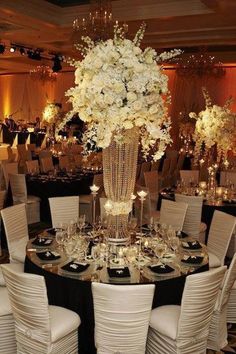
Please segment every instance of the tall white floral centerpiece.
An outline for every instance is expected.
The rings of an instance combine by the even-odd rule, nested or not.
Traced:
[[[48,138],[54,138],[55,136],[55,127],[57,122],[61,116],[60,114],[61,106],[61,105],[57,103],[47,102],[47,103],[42,113],[42,125],[47,127],[47,134]]]
[[[212,104],[211,99],[206,89],[202,88],[203,93],[205,100],[206,108],[197,115],[194,111],[188,115],[192,118],[196,119],[195,131],[193,137],[195,144],[195,153],[194,151],[195,162],[199,161],[201,158],[206,159],[212,162],[217,162],[218,164],[227,160],[227,154],[230,150],[234,153],[236,153],[235,139],[236,137],[236,114],[231,112],[230,107],[232,99],[227,100],[223,107]]]
[[[128,217],[132,207],[131,195],[134,189],[137,163],[138,145],[140,140],[144,156],[147,157],[151,148],[153,152],[153,159],[158,160],[163,156],[166,146],[171,142],[170,131],[170,120],[168,115],[165,96],[168,96],[167,77],[163,72],[161,67],[157,64],[157,60],[168,58],[179,54],[178,49],[158,56],[152,48],[140,49],[140,43],[146,27],[142,25],[132,41],[124,38],[124,34],[121,28],[114,26],[114,38],[104,42],[94,43],[89,37],[83,38],[85,45],[81,49],[84,59],[80,62],[74,62],[75,70],[75,87],[69,89],[66,95],[70,97],[73,109],[69,116],[63,121],[58,129],[62,126],[71,115],[78,112],[80,117],[87,124],[87,130],[84,136],[85,145],[89,142],[103,149],[103,163],[104,185],[109,207],[106,212],[110,215],[109,237],[110,241],[122,242],[128,239],[127,225]]]

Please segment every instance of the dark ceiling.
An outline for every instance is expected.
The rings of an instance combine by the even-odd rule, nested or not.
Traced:
[[[58,6],[63,7],[75,6],[87,4],[89,3],[89,0],[46,0],[46,1]]]

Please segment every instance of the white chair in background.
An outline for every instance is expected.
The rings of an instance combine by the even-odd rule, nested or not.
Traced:
[[[161,159],[160,161],[160,159],[156,161],[152,161],[151,164],[151,171],[158,171],[159,169]]]
[[[176,150],[171,149],[167,148],[165,152],[166,158],[171,158],[169,159],[174,158],[178,158],[179,152]]]
[[[24,174],[13,174],[9,175],[10,180],[10,184],[13,198],[13,204],[25,203],[26,205],[26,209],[28,224],[32,224],[35,223],[40,222],[40,198],[36,196],[32,195],[27,195],[27,190],[25,176]]]
[[[177,170],[177,165],[178,155],[174,156],[173,155],[170,159],[169,177],[168,185],[169,184],[171,186],[175,185],[177,180],[175,174],[176,168]]]
[[[220,184],[221,186],[225,186],[230,184],[234,184],[235,188],[236,186],[236,172],[228,171],[221,171],[220,174]]]
[[[79,196],[67,196],[63,197],[57,197],[49,198],[50,211],[51,213],[52,225],[54,228],[58,228],[63,223],[68,224],[72,221],[77,222],[79,215]]]
[[[38,174],[40,172],[38,160],[28,160],[30,161],[26,161],[27,174],[28,173],[36,173]]]
[[[210,227],[207,245],[207,247],[209,258],[209,267],[212,268],[222,266],[224,263],[224,261],[227,251],[236,223],[236,217],[220,211],[216,210],[215,209]]]
[[[199,180],[199,170],[180,170],[180,175],[181,181],[185,183],[187,185],[191,183],[198,184]]]
[[[81,154],[75,154],[74,156],[73,154],[74,162],[76,167],[82,167],[83,157]]]
[[[5,185],[7,190],[8,189],[9,183],[9,175],[12,174],[18,174],[18,163],[16,162],[10,162],[12,163],[7,162],[3,162],[2,165],[3,172],[5,180]]]
[[[26,209],[25,204],[20,204],[18,205],[12,206],[1,210],[1,214],[3,222],[5,229],[7,243],[8,247],[10,262],[24,263],[26,252],[26,246],[29,239],[28,229],[27,224]]]
[[[207,348],[215,351],[219,351],[226,346],[228,342],[227,339],[227,311],[228,303],[232,287],[236,279],[236,253],[231,262],[229,269],[228,269],[224,278],[223,284],[220,289],[218,295],[216,303],[210,324],[210,327],[208,339]]]
[[[182,231],[185,217],[187,211],[188,205],[187,203],[181,202],[176,202],[168,200],[162,199],[161,207],[160,212],[160,217],[159,222],[162,224],[171,225],[174,230],[177,231]]]
[[[176,169],[174,174],[174,178],[176,182],[180,177],[180,170],[183,168],[184,162],[186,155],[185,153],[180,153],[177,159],[177,164]]]
[[[41,158],[51,157],[52,159],[52,152],[49,150],[43,149],[45,150],[41,150],[39,153],[39,160],[43,159]]]
[[[177,194],[176,192],[175,197],[176,202],[183,202],[188,204],[188,207],[184,221],[183,227],[183,231],[190,236],[202,242],[206,241],[205,240],[205,236],[206,224],[201,222],[201,218],[203,201],[203,197],[201,196],[188,196],[181,194]]]
[[[34,143],[27,143],[27,150],[31,152],[31,155],[34,151],[35,153],[36,148],[36,144]]]
[[[229,323],[236,324],[236,281],[235,281],[231,290],[229,299],[227,309],[227,322]]]
[[[152,170],[154,171],[144,172],[144,175],[145,185],[148,189],[150,194],[151,203],[151,206],[152,210],[156,210],[157,208],[157,204],[159,193],[159,186],[158,175],[158,171]]]
[[[53,171],[54,169],[54,167],[52,157],[44,157],[40,159],[40,168],[42,173],[48,173],[49,171]]]
[[[13,312],[14,321],[17,346],[17,352],[24,354],[28,353],[37,354],[78,354],[78,328],[81,322],[79,316],[73,311],[57,306],[48,306],[47,292],[44,277],[38,275],[14,272],[8,265],[2,265],[2,269],[8,291],[9,298]]]
[[[155,286],[153,284],[149,285],[113,285],[98,283],[92,283],[92,289],[94,306],[95,324],[95,344],[98,354],[115,353],[144,354],[145,352],[147,334]]]
[[[25,144],[19,144],[17,145],[18,157],[19,170],[21,173],[25,173],[26,171],[26,161],[31,160],[32,160],[32,155],[30,150],[27,150]]]
[[[181,302],[181,306],[175,305],[169,305],[161,306],[152,310],[147,342],[147,349],[146,354],[206,354],[208,336],[210,323],[220,285],[227,267],[221,267],[207,272],[191,275],[186,278],[185,286]]]

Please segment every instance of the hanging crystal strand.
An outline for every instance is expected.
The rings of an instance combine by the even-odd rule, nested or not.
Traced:
[[[113,139],[109,147],[103,150],[103,165],[104,187],[107,198],[111,201],[112,205],[111,213],[109,219],[108,234],[109,232],[108,241],[119,244],[127,242],[129,240],[128,227],[128,217],[130,210],[128,209],[132,208],[131,194],[133,193],[135,184],[138,152],[138,143],[139,137],[137,128],[133,128],[123,133],[123,137],[121,142],[118,142]]]

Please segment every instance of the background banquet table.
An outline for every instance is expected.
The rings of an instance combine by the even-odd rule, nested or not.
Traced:
[[[90,194],[91,192],[89,187],[93,184],[93,174],[89,173],[81,173],[71,176],[65,175],[54,177],[56,176],[48,176],[44,175],[34,176],[27,176],[26,180],[27,186],[27,193],[30,195],[34,195],[40,197],[41,200],[40,205],[40,216],[42,221],[47,222],[51,222],[50,210],[49,205],[48,198],[52,197],[67,196],[74,196],[84,194]]]
[[[99,281],[99,279],[92,277],[90,278],[82,277],[77,274],[69,275],[65,273],[61,273],[60,263],[48,264],[37,262],[35,252],[31,252],[32,245],[30,240],[25,263],[25,271],[45,276],[47,288],[49,303],[53,305],[63,306],[76,312],[80,315],[81,321],[81,325],[79,329],[79,354],[92,354],[96,353],[94,342],[94,322],[93,303],[91,287],[92,281]],[[140,271],[140,276],[136,284],[154,283],[156,285],[153,302],[153,308],[164,305],[171,304],[180,304],[186,278],[186,274],[171,276],[158,277],[156,281],[147,277]],[[189,268],[191,273],[208,270],[208,264],[207,260],[200,266]],[[126,281],[121,282],[110,279],[108,283],[121,284],[131,284]]]

